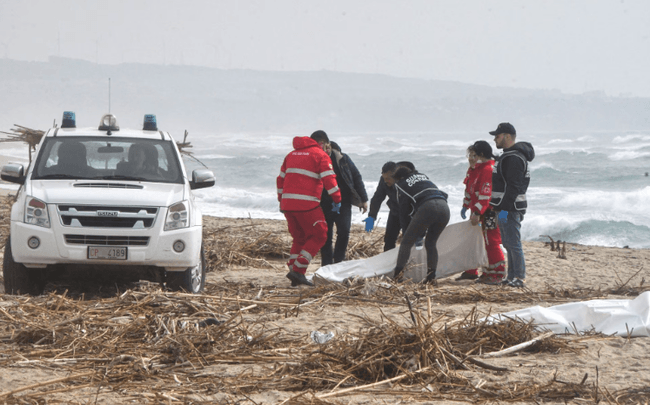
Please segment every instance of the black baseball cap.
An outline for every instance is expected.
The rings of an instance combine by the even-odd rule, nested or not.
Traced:
[[[507,122],[502,122],[504,123],[500,123],[495,131],[490,131],[489,133],[494,136],[499,135],[497,134],[505,133],[513,135],[516,135],[516,131],[513,125]]]

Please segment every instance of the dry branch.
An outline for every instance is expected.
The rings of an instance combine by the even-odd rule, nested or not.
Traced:
[[[36,150],[36,147],[40,142],[42,138],[46,131],[36,130],[15,124],[13,125],[16,127],[9,130],[13,132],[6,132],[0,131],[0,133],[4,134],[9,136],[0,140],[0,142],[24,142],[28,144],[28,153],[29,161],[31,164],[32,156],[32,152]]]
[[[554,332],[551,331],[530,340],[497,352],[486,353],[481,356],[487,358],[501,357],[502,356],[520,351],[535,344],[536,343],[549,337],[554,336]]]

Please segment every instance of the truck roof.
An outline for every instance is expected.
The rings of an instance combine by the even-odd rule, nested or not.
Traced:
[[[138,138],[152,139],[173,141],[173,139],[169,133],[162,131],[137,130],[125,128],[121,128],[118,130],[112,130],[109,135],[107,130],[100,130],[95,127],[88,127],[86,128],[53,128],[48,131],[45,136],[48,137],[72,137],[79,136],[104,137],[108,138],[115,137]]]
[[[49,130],[44,137],[71,137],[86,136],[102,138],[105,137],[120,137],[174,141],[169,133],[158,130],[156,118],[155,114],[145,114],[143,128],[139,130],[125,128],[121,129],[117,122],[117,117],[110,113],[102,116],[99,126],[93,127],[77,128],[76,123],[76,114],[71,111],[64,111],[61,127],[56,127]]]

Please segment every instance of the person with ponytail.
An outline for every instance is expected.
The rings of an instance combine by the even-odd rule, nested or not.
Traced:
[[[393,175],[398,200],[401,227],[404,231],[393,276],[396,280],[400,279],[410,256],[411,249],[418,239],[425,236],[424,244],[427,254],[427,275],[424,283],[435,284],[438,255],[436,244],[439,237],[449,221],[450,213],[447,201],[447,194],[439,189],[425,174],[419,172],[413,167],[404,166],[399,168]]]

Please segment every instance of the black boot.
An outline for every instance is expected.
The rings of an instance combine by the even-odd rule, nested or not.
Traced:
[[[427,273],[426,279],[425,279],[424,283],[436,286],[437,285],[436,276],[436,271],[434,270],[429,269]]]
[[[394,270],[393,280],[396,281],[401,281],[403,277],[403,268],[398,268],[397,266]]]
[[[289,273],[285,274],[287,275],[285,276],[291,280],[291,286],[294,287],[298,286],[298,283],[289,277],[291,272],[292,272],[293,264],[292,262],[288,262],[287,265],[289,269]]]
[[[294,286],[294,282],[297,285],[302,285],[300,284],[314,287],[314,284],[308,280],[307,279],[304,274],[293,271],[291,271],[285,276],[292,281],[292,286]]]
[[[291,274],[292,271],[290,269],[289,273],[286,274],[286,277],[291,280],[291,286],[294,287],[298,286],[298,283],[292,279]]]

